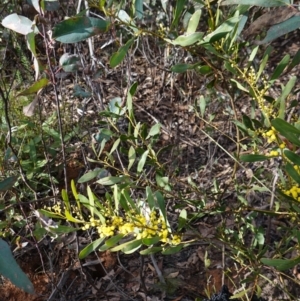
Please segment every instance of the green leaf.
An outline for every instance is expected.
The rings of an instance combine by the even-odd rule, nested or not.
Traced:
[[[236,84],[238,89],[247,93],[249,93],[249,90],[242,86],[242,84],[240,84],[237,80],[233,79],[229,79]]]
[[[286,111],[286,103],[285,101],[286,99],[290,94],[296,83],[297,79],[297,77],[296,76],[292,76],[284,88],[280,96],[274,105],[277,106],[279,102],[279,112],[278,117],[282,119],[285,117]]]
[[[118,234],[106,240],[105,245],[109,247],[110,248],[116,245],[124,236],[123,234]]]
[[[53,233],[60,234],[66,234],[72,232],[74,232],[78,231],[78,228],[75,228],[67,226],[61,225],[57,225],[59,226],[49,226],[49,231]]]
[[[288,162],[288,164],[287,162],[285,168],[287,172],[293,179],[295,181],[299,184],[300,184],[300,176],[298,172],[293,166],[293,165]]]
[[[200,110],[201,115],[202,119],[204,116],[207,104],[206,99],[203,95],[200,95],[200,96],[197,102],[198,105]]]
[[[153,195],[151,188],[148,185],[146,188],[146,194],[149,207],[151,211],[156,207],[155,201]]]
[[[271,51],[272,53],[273,48],[270,46],[268,46],[264,53],[259,69],[256,75],[256,81],[258,81],[261,77],[261,75],[264,70],[269,58]]]
[[[84,183],[94,179],[94,178],[98,177],[98,176],[104,169],[97,168],[95,169],[91,171],[90,171],[82,176],[78,181],[78,183]]]
[[[128,28],[132,29],[133,33],[136,34],[138,33],[138,29],[132,19],[127,13],[127,12],[122,9],[120,9],[117,15],[118,18],[124,23],[125,23]]]
[[[130,170],[134,163],[136,158],[136,154],[135,149],[133,146],[130,146],[128,153],[128,171]]]
[[[160,134],[161,123],[160,125],[160,123],[156,123],[156,124],[152,126],[149,132],[147,138],[146,136],[146,140],[149,139],[149,138]]]
[[[62,68],[65,72],[74,72],[78,71],[78,70],[81,65],[80,58],[78,55],[74,54],[65,53],[60,57],[59,62],[59,63]]]
[[[210,74],[212,72],[212,68],[210,66],[206,65],[202,66],[201,65],[198,69],[197,67],[197,70],[200,74],[205,75]]]
[[[220,5],[247,5],[265,7],[271,7],[288,5],[290,4],[290,0],[225,0],[220,3]]]
[[[34,288],[31,282],[27,276],[21,269],[14,258],[12,253],[7,243],[1,239],[0,240],[0,272],[3,276],[7,278],[15,285],[26,292],[31,293],[29,294],[34,294]]]
[[[108,176],[110,177],[105,177],[97,181],[97,183],[98,183],[105,186],[110,185],[119,184],[117,183],[127,182],[127,184],[130,178],[127,176],[118,177],[114,176]]]
[[[160,252],[161,252],[162,248],[163,247],[152,247],[141,251],[140,252],[141,255],[147,255],[154,254]]]
[[[0,182],[0,191],[4,191],[2,192],[9,190],[14,185],[18,178],[17,176],[11,176]]]
[[[261,258],[261,262],[266,265],[275,267],[277,269],[280,271],[284,271],[294,267],[295,266],[300,263],[300,257],[296,257],[298,258],[290,259],[275,259]]]
[[[258,45],[265,44],[270,42],[279,37],[283,36],[288,33],[297,29],[300,27],[300,16],[293,16],[293,17],[281,23],[277,24],[276,24],[269,29],[265,38],[261,41],[257,42]]]
[[[187,0],[177,0],[176,3],[176,5],[174,13],[174,17],[171,25],[171,29],[176,28],[178,25],[179,19],[182,13],[185,6]]]
[[[300,166],[300,156],[291,151],[286,149],[285,151],[284,149],[284,154],[291,162],[295,163],[295,164]]]
[[[95,197],[89,185],[87,188],[88,199],[89,201],[90,210],[90,214],[93,218],[94,217],[95,201]]]
[[[241,155],[240,157],[240,160],[243,162],[253,162],[264,161],[270,159],[268,156],[256,154],[249,154],[245,155]]]
[[[187,70],[191,70],[194,69],[194,65],[192,64],[176,64],[171,67],[171,71],[177,73],[183,73],[187,71]]]
[[[186,34],[178,36],[175,40],[171,41],[172,44],[175,45],[183,46],[184,47],[192,45],[196,43],[196,42],[200,42],[204,34],[205,33],[198,32],[197,32],[190,34]]]
[[[162,253],[164,255],[171,255],[177,253],[183,248],[183,244],[178,244],[180,245],[172,246],[168,247],[163,250]]]
[[[70,212],[66,209],[65,210],[65,216],[68,221],[76,223],[82,223],[85,221],[77,219],[72,216]]]
[[[287,138],[290,142],[297,146],[300,146],[300,142],[299,138],[300,134],[300,130],[295,127],[282,119],[278,118],[275,118],[275,119],[271,121],[272,126],[282,135]]]
[[[33,21],[32,21],[26,17],[18,15],[14,13],[7,16],[3,19],[1,24],[5,27],[7,28],[23,35],[26,35],[33,32],[36,34],[40,33],[39,32],[36,26],[33,26]]]
[[[19,96],[23,96],[33,94],[37,92],[41,89],[45,87],[48,83],[50,81],[46,78],[43,78],[33,84],[28,88],[24,90],[18,94],[17,93],[17,97]]]
[[[131,254],[137,251],[142,245],[142,244],[141,240],[136,240],[131,243],[127,245],[121,249],[125,254]]]
[[[119,145],[121,141],[119,137],[114,143],[109,153],[110,156],[115,150],[116,150]]]
[[[300,49],[298,49],[297,53],[295,55],[292,60],[292,61],[289,65],[286,71],[286,73],[288,73],[296,66],[300,63]]]
[[[134,252],[141,247],[142,243],[142,239],[136,240],[137,239],[130,241],[117,246],[110,249],[111,252],[123,251],[126,254],[130,254]]]
[[[124,106],[123,108],[121,107],[122,103],[122,98],[118,96],[110,100],[108,106],[109,111],[117,115],[123,116],[126,111],[126,109]]]
[[[136,0],[134,1],[135,7],[135,15],[137,19],[142,19],[143,17],[143,0]]]
[[[160,237],[158,236],[154,236],[156,237],[146,238],[142,239],[142,243],[147,246],[150,246],[155,244],[159,242],[160,241]]]
[[[107,31],[110,24],[110,22],[97,18],[90,17],[84,16],[74,16],[59,23],[54,26],[52,33],[52,38],[60,42],[65,43],[76,43],[87,39],[91,37]]]
[[[160,193],[162,192],[156,191],[155,194],[157,201],[157,203],[162,215],[166,221],[166,208],[165,201],[162,194]]]
[[[91,97],[92,94],[84,89],[78,85],[74,85],[73,91],[74,90],[73,96],[74,95],[76,97],[86,98]]]
[[[223,23],[214,31],[203,38],[200,44],[211,43],[219,40],[224,37],[227,33],[232,31],[235,27],[238,22],[240,21],[241,17],[242,16],[235,16],[233,17],[228,19]]]
[[[182,209],[184,210],[181,210],[179,217],[178,226],[178,231],[181,231],[183,229],[187,222],[187,213],[186,209]]]
[[[146,162],[147,157],[149,152],[149,150],[146,150],[142,155],[139,161],[137,168],[137,172],[140,173],[143,171],[144,166]]]
[[[121,47],[120,48],[120,49],[111,56],[110,62],[110,66],[113,68],[120,64],[122,62],[126,55],[129,49],[133,43],[135,39],[136,38],[131,38],[133,39],[128,40],[126,44]]]
[[[63,215],[57,214],[53,212],[45,210],[46,209],[39,209],[38,211],[42,213],[44,215],[51,218],[62,219],[66,219]]]
[[[270,82],[273,83],[282,73],[288,64],[290,59],[290,55],[288,54],[283,57],[283,58],[279,63],[273,73],[270,79]]]
[[[186,32],[188,34],[194,33],[196,30],[198,26],[202,12],[202,11],[203,10],[199,9],[194,12],[189,21],[188,26]]]
[[[97,239],[88,245],[83,249],[80,251],[79,255],[79,259],[83,259],[87,256],[92,252],[96,250],[102,243],[105,239],[105,237],[104,237]]]

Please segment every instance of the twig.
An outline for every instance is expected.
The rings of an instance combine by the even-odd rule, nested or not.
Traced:
[[[150,254],[150,257],[152,261],[154,267],[156,271],[158,277],[161,283],[166,284],[166,282],[163,276],[161,271],[158,266],[156,260],[154,256],[154,254]]]

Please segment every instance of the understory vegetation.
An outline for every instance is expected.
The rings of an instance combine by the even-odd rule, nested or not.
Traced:
[[[47,0],[17,1],[1,2],[0,53],[0,167],[0,273],[4,276],[0,290],[3,297],[10,294],[6,278],[29,295],[35,293],[43,300],[77,300],[69,291],[88,300],[201,300],[209,298],[226,284],[238,300],[250,300],[254,296],[270,299],[296,300],[300,293],[298,266],[300,262],[299,246],[300,234],[300,159],[299,72],[300,52],[292,40],[300,25],[300,13],[296,1],[280,0],[238,0],[116,1],[112,0],[70,1]],[[74,283],[58,276],[67,265],[72,266]],[[102,272],[95,275],[83,268],[96,260]],[[24,265],[26,256],[39,258],[38,266],[30,273],[30,261]],[[58,264],[55,251],[63,256],[66,266]],[[132,267],[138,257],[141,267],[137,275]],[[31,277],[38,271],[44,278],[39,283]],[[136,285],[128,284],[124,278],[138,278]],[[108,257],[113,263],[105,265]]]

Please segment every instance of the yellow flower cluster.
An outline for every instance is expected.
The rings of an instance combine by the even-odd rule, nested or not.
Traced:
[[[277,137],[276,135],[277,133],[274,127],[273,126],[270,130],[264,133],[262,133],[262,136],[267,139],[267,142],[270,143],[277,141]]]
[[[148,219],[144,216],[140,214],[137,215],[132,212],[125,214],[125,218],[118,216],[106,217],[105,224],[102,224],[101,221],[91,217],[89,221],[82,227],[82,230],[86,230],[92,227],[96,228],[100,237],[110,237],[117,234],[121,234],[126,235],[130,234],[134,235],[137,239],[152,238],[158,236],[161,242],[170,244],[175,245],[181,243],[181,239],[180,235],[172,234],[171,230],[168,227],[164,219],[158,212],[152,211],[150,214]]]
[[[299,185],[295,185],[290,188],[290,189],[283,191],[284,193],[285,194],[292,197],[296,200],[300,202],[300,189]]]
[[[270,157],[278,157],[279,156],[279,152],[276,150],[271,150],[269,154]]]

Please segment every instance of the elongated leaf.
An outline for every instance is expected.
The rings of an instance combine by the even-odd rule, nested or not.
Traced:
[[[180,245],[172,246],[168,247],[162,251],[162,254],[165,255],[171,255],[177,253],[183,248],[183,244],[178,244]]]
[[[166,208],[165,201],[162,194],[160,193],[162,192],[156,191],[155,194],[157,201],[157,203],[162,215],[166,221]]]
[[[34,94],[35,93],[39,91],[39,90],[43,88],[48,84],[49,80],[47,78],[43,78],[33,84],[28,88],[24,90],[18,94],[17,95],[17,96]]]
[[[284,154],[291,162],[295,163],[295,164],[300,166],[300,156],[297,154],[289,150],[284,150]]]
[[[142,240],[143,244],[147,246],[151,246],[154,245],[160,241],[160,237],[158,236],[154,236],[156,237],[144,238]]]
[[[249,93],[249,90],[247,89],[241,84],[236,80],[235,79],[231,79],[231,81],[235,83],[237,85],[238,89],[247,93]]]
[[[186,224],[187,222],[187,213],[186,209],[182,209],[184,210],[181,210],[179,217],[178,226],[178,231],[182,230]]]
[[[134,163],[136,158],[136,154],[135,150],[133,146],[130,146],[128,153],[128,171],[130,170]]]
[[[268,156],[256,154],[249,154],[245,155],[241,155],[240,157],[240,160],[243,162],[253,162],[264,161],[270,159]]]
[[[39,99],[37,94],[36,96],[35,96],[33,101],[27,105],[23,107],[23,114],[28,117],[32,117],[34,114],[37,103],[38,105],[38,101]]]
[[[295,16],[281,23],[275,25],[270,28],[267,32],[267,34],[265,38],[261,41],[257,42],[258,45],[269,43],[277,38],[282,36],[286,34],[299,28],[300,26],[300,16]]]
[[[142,244],[142,240],[141,239],[139,240],[134,239],[134,240],[127,242],[112,248],[109,250],[113,252],[122,251],[127,254],[130,254],[132,250],[135,251],[139,248],[140,248]]]
[[[290,94],[296,83],[297,79],[297,77],[296,76],[292,76],[289,80],[289,81],[284,88],[280,96],[274,105],[277,106],[279,102],[279,112],[278,117],[282,119],[283,119],[286,113],[286,99]]]
[[[194,33],[181,35],[176,38],[176,39],[170,42],[174,45],[179,45],[184,47],[189,46],[201,41],[204,34],[205,33],[200,32],[196,32]]]
[[[120,64],[123,60],[128,52],[129,48],[130,48],[134,41],[134,38],[128,40],[126,44],[119,49],[118,51],[113,54],[110,60],[110,66],[113,68]]]
[[[14,284],[18,287],[27,292],[31,294],[34,294],[34,288],[31,282],[27,276],[21,269],[14,258],[9,247],[7,243],[1,239],[0,240],[0,272],[3,276],[7,278]]]
[[[287,65],[288,65],[290,59],[290,55],[288,54],[283,57],[283,58],[279,63],[273,73],[270,79],[270,82],[272,82],[276,80],[282,73]]]
[[[99,34],[104,32],[109,28],[110,22],[97,18],[90,17],[84,16],[76,16],[65,20],[55,25],[53,29],[52,35],[53,39],[63,43],[76,43],[87,39],[91,37]]]
[[[202,12],[202,11],[203,10],[199,9],[194,12],[189,21],[186,33],[189,34],[194,33],[196,30],[198,26]]]
[[[116,245],[124,236],[123,234],[118,234],[106,240],[105,245],[109,247],[110,248]]]
[[[157,135],[161,133],[160,132],[161,124],[160,123],[156,123],[156,124],[152,126],[149,132],[147,137],[145,138],[148,139],[149,139],[149,138]]]
[[[35,34],[39,33],[39,32],[36,26],[33,26],[33,21],[32,21],[26,17],[18,15],[15,13],[12,14],[7,16],[2,20],[2,25],[7,28],[12,30],[23,35],[26,35],[32,32],[36,33]]]
[[[288,163],[287,163],[285,167],[285,168],[287,172],[293,179],[295,181],[299,184],[300,184],[300,177],[299,173],[295,170],[292,164]]]
[[[270,46],[268,46],[264,53],[263,58],[260,65],[259,69],[256,75],[256,81],[258,81],[261,77],[261,75],[264,70],[268,60],[271,52],[272,52],[273,48]]]
[[[177,73],[183,73],[187,71],[187,70],[191,70],[194,69],[194,65],[192,64],[176,64],[171,67],[171,71]]]
[[[78,219],[74,218],[68,210],[65,210],[65,216],[67,220],[75,223],[83,223],[83,221]]]
[[[269,266],[272,266],[281,271],[287,270],[294,267],[295,266],[300,263],[300,257],[296,257],[298,258],[290,259],[275,259],[261,258],[261,262]]]
[[[300,49],[298,49],[297,53],[295,55],[292,60],[292,61],[289,65],[286,71],[286,73],[290,72],[292,69],[300,63]]]
[[[240,21],[241,17],[242,16],[235,16],[231,18],[230,18],[220,25],[216,30],[204,37],[200,43],[200,44],[211,43],[215,41],[219,40],[224,37],[227,33],[232,31],[235,27],[238,22]]]
[[[81,64],[80,62],[80,58],[78,55],[74,54],[64,53],[60,58],[59,63],[62,68],[65,72],[73,72],[78,71],[79,68]]]
[[[142,255],[147,255],[154,254],[160,252],[161,252],[162,248],[163,247],[150,247],[152,248],[148,248],[139,252]]]
[[[155,203],[154,197],[151,189],[148,185],[146,188],[146,192],[147,200],[150,210],[152,211],[155,207],[156,206]]]
[[[143,0],[136,0],[134,1],[135,5],[135,15],[137,19],[142,19],[143,17]]]
[[[48,227],[50,232],[58,234],[66,234],[71,232],[75,232],[78,231],[78,228],[75,228],[67,226],[62,225],[58,225],[56,226],[50,226]]]
[[[111,185],[123,182],[128,182],[129,178],[130,177],[125,176],[121,177],[109,176],[111,177],[105,177],[97,181],[97,183],[98,183],[105,186],[107,185]]]
[[[177,0],[176,3],[175,11],[173,20],[171,25],[171,29],[175,27],[177,27],[179,20],[180,17],[182,13],[187,0]]]
[[[289,5],[291,1],[287,0],[225,0],[220,3],[220,5],[249,5],[253,6],[270,7],[280,6]]]
[[[144,166],[146,162],[147,157],[149,152],[149,150],[148,150],[144,152],[139,161],[137,168],[137,172],[140,173],[143,171]]]
[[[66,219],[63,215],[57,214],[50,211],[48,211],[44,209],[40,209],[38,211],[40,212],[44,215],[51,218],[62,219]]]
[[[300,146],[300,142],[299,138],[300,134],[300,130],[295,127],[282,119],[278,118],[275,118],[275,119],[271,121],[272,126],[282,135],[287,138],[290,142],[297,146]]]
[[[102,243],[105,239],[105,237],[104,237],[97,239],[88,245],[83,249],[80,251],[79,255],[79,259],[83,259],[87,256],[92,252],[96,250]]]
[[[100,175],[101,173],[104,169],[101,169],[97,168],[95,169],[91,171],[90,171],[82,176],[78,181],[78,183],[84,183],[94,179],[94,178],[98,177],[99,173]]]
[[[0,191],[4,192],[5,191],[9,190],[14,185],[18,178],[17,176],[11,176],[0,182]]]

